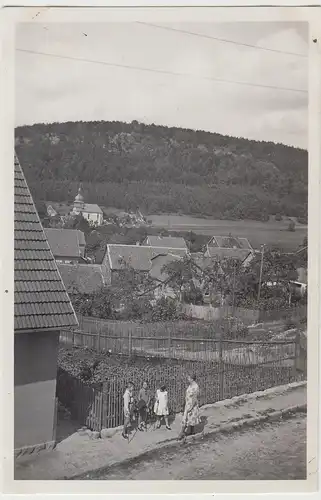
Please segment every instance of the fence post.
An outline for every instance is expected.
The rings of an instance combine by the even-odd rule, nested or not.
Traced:
[[[74,347],[74,342],[75,338],[74,340],[75,333],[75,330],[73,328],[72,333],[72,347]]]
[[[300,360],[301,349],[300,348],[300,332],[298,331],[296,332],[295,343],[295,350],[294,369],[294,376],[298,375],[297,374]]]
[[[128,335],[128,353],[130,357],[132,354],[132,332],[133,331],[129,330]]]
[[[224,372],[223,353],[223,348],[222,333],[221,333],[219,341],[219,399],[221,402],[224,398]]]
[[[171,329],[169,326],[168,331],[168,355],[170,358],[171,354],[172,341],[171,338]]]
[[[101,324],[100,324],[97,330],[97,342],[98,344],[97,349],[100,354],[101,341],[100,343],[101,333]]]

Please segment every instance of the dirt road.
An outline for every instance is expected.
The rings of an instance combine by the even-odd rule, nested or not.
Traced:
[[[120,480],[251,480],[283,480],[306,479],[306,418],[304,414],[297,414],[297,416],[284,422],[272,424],[217,439],[209,438],[196,444],[182,444],[175,450],[156,452],[148,457],[141,460],[137,459],[133,464],[125,467],[116,467],[108,470],[90,474],[89,479]]]

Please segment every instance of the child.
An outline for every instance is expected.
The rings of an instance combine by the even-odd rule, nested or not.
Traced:
[[[149,394],[147,382],[143,382],[142,388],[140,389],[139,393],[137,406],[139,414],[138,429],[138,430],[142,431],[146,426],[147,415],[147,411],[150,401],[150,394]]]
[[[134,386],[132,382],[127,383],[127,387],[123,396],[124,402],[124,425],[122,435],[124,439],[128,439],[128,427],[130,424],[133,407],[133,392]]]
[[[161,388],[157,390],[156,395],[156,399],[154,408],[154,412],[157,418],[157,424],[156,429],[160,428],[162,418],[164,418],[167,430],[171,430],[168,420],[169,411],[168,408],[168,394],[166,388],[166,386],[162,386]]]

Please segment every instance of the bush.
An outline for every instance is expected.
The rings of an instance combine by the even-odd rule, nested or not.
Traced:
[[[291,220],[288,226],[288,231],[293,232],[295,231],[295,223],[292,221]]]
[[[178,319],[180,315],[177,310],[177,303],[174,299],[167,297],[168,298],[162,297],[156,301],[156,303],[152,309],[151,319],[156,322],[159,321],[168,321]]]

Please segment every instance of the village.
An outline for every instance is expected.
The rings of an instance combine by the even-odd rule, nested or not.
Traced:
[[[186,261],[193,264],[195,273],[191,276],[194,286],[202,294],[198,299],[199,304],[208,304],[208,312],[202,319],[210,318],[210,306],[219,300],[219,305],[223,306],[231,298],[230,294],[218,294],[217,286],[210,289],[208,281],[201,275],[214,263],[229,261],[233,267],[240,269],[248,268],[254,259],[262,256],[262,250],[254,249],[248,239],[236,235],[224,236],[218,234],[209,237],[201,252],[191,251],[186,240],[182,237],[172,236],[167,232],[168,236],[163,236],[161,230],[159,235],[147,235],[144,239],[133,244],[106,244],[100,256],[101,262],[95,262],[95,258],[89,256],[86,247],[85,233],[78,229],[67,229],[63,226],[80,216],[89,223],[89,228],[99,231],[100,226],[115,223],[114,217],[104,218],[102,209],[98,205],[85,203],[81,188],[79,190],[70,213],[61,216],[49,205],[47,209],[50,226],[50,218],[54,221],[54,227],[45,228],[45,233],[68,293],[94,293],[106,285],[114,285],[120,277],[130,270],[147,280],[156,300],[162,297],[176,299],[177,295],[170,277],[166,271],[167,266],[177,268]],[[274,281],[270,281],[263,276],[263,286],[288,289],[289,306],[298,299],[305,298],[307,287],[307,241],[303,241],[301,247],[295,252],[283,254],[287,259],[294,277],[291,279],[290,272]],[[127,214],[115,222],[121,228],[125,223],[128,228],[138,227],[147,227],[146,218],[140,214]],[[188,284],[186,279],[186,283],[181,284],[179,295]],[[282,252],[275,249],[275,253],[279,256]],[[221,276],[225,272],[221,267]],[[80,227],[79,218],[76,222]]]

